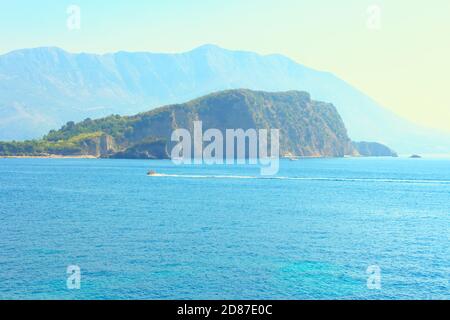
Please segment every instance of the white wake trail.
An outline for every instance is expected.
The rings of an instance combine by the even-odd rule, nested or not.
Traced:
[[[274,176],[270,177],[260,176],[251,176],[229,175],[194,175],[172,174],[157,174],[150,176],[153,177],[181,178],[186,179],[244,179],[267,180],[281,180],[304,181],[319,181],[342,182],[356,182],[379,183],[405,183],[428,184],[450,184],[450,180],[426,180],[420,179],[416,180],[412,179],[399,179],[377,178],[349,178],[327,177],[296,177]]]

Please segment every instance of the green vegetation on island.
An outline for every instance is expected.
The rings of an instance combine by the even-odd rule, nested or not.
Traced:
[[[78,123],[69,122],[59,130],[53,130],[41,139],[21,142],[0,142],[0,156],[43,156],[50,155],[73,156],[89,156],[113,158],[169,158],[171,143],[170,138],[174,129],[183,128],[193,132],[193,121],[202,120],[204,130],[215,128],[223,132],[227,129],[280,129],[280,154],[288,156],[312,157],[342,157],[346,155],[371,155],[372,151],[391,150],[381,145],[358,145],[351,142],[344,124],[336,109],[332,104],[312,100],[307,92],[294,91],[274,93],[246,90],[229,90],[208,95],[187,103],[163,107],[133,116],[122,116],[114,115],[96,120],[88,119]]]

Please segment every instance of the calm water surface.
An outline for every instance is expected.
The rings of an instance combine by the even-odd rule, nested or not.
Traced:
[[[169,161],[33,159],[0,159],[0,298],[47,299],[416,299],[450,299],[450,159],[313,159],[294,162],[282,161],[279,176],[271,179],[258,178],[259,168],[244,166],[175,166]],[[368,290],[366,269],[372,265],[380,266],[382,274],[381,290]],[[81,290],[68,290],[66,268],[70,265],[81,266]],[[149,168],[168,175],[163,177],[146,177]]]

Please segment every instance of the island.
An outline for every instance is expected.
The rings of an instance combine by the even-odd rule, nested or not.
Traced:
[[[59,157],[82,157],[144,159],[168,159],[174,144],[171,140],[171,135],[175,129],[183,128],[192,132],[194,121],[202,121],[204,130],[212,128],[225,132],[226,129],[280,129],[280,155],[290,155],[292,159],[308,157],[381,156],[398,156],[389,148],[376,142],[352,142],[342,119],[333,104],[312,100],[309,93],[300,91],[268,92],[241,89],[217,92],[182,104],[170,105],[132,116],[124,116],[114,115],[96,120],[88,119],[78,123],[69,122],[60,129],[51,131],[41,139],[18,142],[0,142],[0,156]]]

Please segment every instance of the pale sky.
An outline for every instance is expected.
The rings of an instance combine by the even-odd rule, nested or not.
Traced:
[[[307,66],[334,73],[394,112],[419,124],[450,131],[450,99],[448,94],[450,79],[450,0],[377,0],[229,0],[225,1],[211,0],[80,0],[66,1],[44,0],[39,1],[19,0],[0,0],[0,54],[16,49],[43,46],[57,46],[72,52],[104,53],[122,50],[131,51],[174,52],[187,51],[206,43],[212,43],[225,48],[254,51],[262,54],[281,53]],[[66,25],[67,17],[67,7],[72,4],[81,7],[81,30],[69,30]],[[375,11],[367,9],[374,5],[381,10],[378,20]]]

